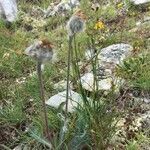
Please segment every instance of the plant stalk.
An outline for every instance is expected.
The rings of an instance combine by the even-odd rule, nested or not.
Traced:
[[[69,90],[70,86],[69,88],[70,74],[71,60],[72,43],[73,36],[69,36],[69,43],[68,41],[69,47],[68,51],[67,66],[67,81],[66,94],[66,98],[65,113],[65,120],[66,122],[68,112],[68,108],[69,94]]]
[[[67,120],[68,114],[68,107],[69,97],[69,93],[70,85],[69,87],[70,75],[70,71],[71,63],[71,59],[72,55],[71,57],[72,53],[72,42],[73,36],[69,36],[68,47],[69,45],[68,51],[67,66],[67,79],[66,94],[66,101],[65,110],[65,114],[64,123],[60,133],[60,145],[62,145],[64,139],[64,135],[67,130],[67,126],[68,122]]]
[[[41,66],[42,64],[39,60],[37,63],[37,72],[39,81],[40,93],[40,98],[42,102],[43,114],[42,119],[44,116],[44,128],[45,132],[44,130],[46,137],[48,138],[49,142],[51,138],[49,134],[48,121],[48,119],[46,107],[44,95],[44,87],[42,75]]]

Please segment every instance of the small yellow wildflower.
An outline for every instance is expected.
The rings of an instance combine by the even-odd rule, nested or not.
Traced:
[[[117,8],[120,9],[122,8],[124,4],[122,2],[118,4],[117,3]]]
[[[95,24],[94,29],[98,30],[99,28],[100,30],[105,28],[105,24],[101,21],[99,21]]]

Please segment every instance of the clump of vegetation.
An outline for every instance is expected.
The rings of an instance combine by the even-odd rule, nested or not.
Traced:
[[[127,80],[128,80],[128,81],[132,88],[133,87],[138,88],[142,90],[149,91],[150,89],[150,77],[149,79],[150,75],[150,69],[149,71],[150,60],[150,54],[148,53],[149,54],[145,54],[138,56],[134,57],[134,58],[132,57],[124,61],[122,65],[118,66],[117,73],[117,75]]]
[[[118,15],[118,11],[123,10],[123,6],[112,2],[111,5],[104,6],[102,1],[100,6],[95,9],[90,8],[93,1],[85,0],[81,2],[81,8],[89,18],[86,23],[87,27],[85,32],[78,35],[73,39],[72,47],[73,53],[72,62],[73,74],[70,75],[70,79],[74,81],[75,85],[75,90],[81,94],[83,104],[80,104],[74,113],[67,113],[68,122],[67,130],[62,139],[60,139],[62,127],[64,124],[63,116],[65,113],[61,107],[57,109],[49,108],[47,113],[49,133],[51,137],[50,143],[43,133],[44,128],[42,120],[40,115],[42,111],[38,89],[37,75],[35,75],[36,67],[34,61],[24,55],[23,53],[28,44],[36,38],[45,38],[50,40],[58,48],[58,62],[54,64],[46,64],[43,74],[45,97],[48,98],[58,92],[53,85],[66,77],[66,70],[67,62],[66,57],[68,49],[68,39],[66,31],[66,24],[71,14],[71,12],[63,16],[54,16],[50,18],[46,18],[46,24],[40,26],[36,25],[36,30],[28,24],[24,25],[24,14],[28,14],[29,19],[31,17],[29,12],[32,7],[36,7],[47,8],[52,1],[46,0],[21,0],[19,3],[19,9],[24,12],[19,12],[19,19],[8,29],[4,22],[0,21],[0,43],[1,47],[0,54],[0,114],[0,149],[13,149],[18,146],[25,149],[34,149],[45,150],[50,148],[52,143],[53,149],[71,149],[75,150],[80,149],[96,149],[100,150],[114,148],[127,149],[129,150],[146,148],[149,144],[149,137],[142,131],[132,135],[127,126],[127,133],[131,137],[126,139],[121,143],[110,143],[118,128],[117,123],[120,118],[125,117],[127,125],[134,121],[133,117],[125,116],[129,114],[133,116],[141,112],[147,111],[135,106],[132,98],[128,97],[127,91],[116,96],[113,90],[105,95],[105,92],[101,92],[97,89],[92,92],[88,92],[82,88],[80,79],[81,73],[79,62],[92,64],[95,86],[97,85],[96,68],[97,60],[95,56],[90,62],[86,62],[84,54],[85,50],[89,48],[99,49],[109,45],[121,42],[131,44],[134,48],[135,55],[127,59],[120,65],[116,69],[116,75],[124,79],[130,88],[137,88],[144,92],[149,93],[150,89],[150,72],[149,68],[150,62],[150,55],[148,51],[145,55],[144,52],[148,47],[148,32],[149,26],[143,26],[136,32],[126,32],[136,26],[136,21],[143,18],[143,16],[149,13],[148,9],[143,11],[138,9],[132,4],[128,3],[128,9],[127,14]],[[32,16],[36,21],[36,17]]]

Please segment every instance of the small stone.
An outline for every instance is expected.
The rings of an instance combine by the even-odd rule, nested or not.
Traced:
[[[84,74],[81,78],[81,83],[83,88],[88,91],[92,91],[91,92],[97,89],[97,90],[104,91],[110,91],[112,88],[112,86],[115,91],[115,93],[118,93],[121,86],[123,85],[124,81],[123,79],[118,78],[111,76],[113,77],[109,76],[105,76],[105,78],[101,78],[98,76],[96,76],[97,80],[97,86],[99,87],[96,87],[96,83],[94,88],[94,74],[92,73],[88,73]]]
[[[142,25],[140,24],[143,22],[139,21],[136,23],[136,26]]]
[[[89,91],[92,91],[97,88],[95,87],[94,86],[94,77],[93,73],[86,73],[85,75],[81,77],[81,81],[83,88]],[[111,82],[112,84],[112,79],[111,78],[108,78],[100,80],[98,82],[98,89],[101,90],[110,90],[112,86]]]
[[[129,32],[133,33],[137,32],[138,28],[136,26],[134,29],[133,27],[130,31],[129,29]],[[141,24],[140,23],[140,25],[141,25]],[[139,25],[138,24],[138,26],[139,26]]]
[[[52,107],[57,108],[62,104],[65,104],[66,100],[66,91],[62,91],[64,92],[61,92],[53,96],[48,100],[47,99],[46,104]],[[68,110],[70,112],[74,112],[76,107],[79,106],[77,105],[82,103],[82,99],[81,95],[76,92],[75,92],[71,90],[69,92]],[[65,110],[65,106],[63,106],[64,111]]]
[[[96,11],[100,8],[100,4],[98,3],[92,3],[91,7],[92,9],[92,10]]]
[[[91,60],[95,55],[94,50],[92,49],[88,49],[85,53],[85,57],[87,60]]]
[[[45,18],[48,17],[49,17],[53,16],[57,14],[61,15],[65,15],[63,14],[67,11],[70,11],[74,8],[78,7],[80,5],[79,0],[62,0],[61,2],[56,5],[52,4],[54,5],[49,6],[45,12]]]
[[[132,2],[136,5],[146,4],[150,2],[150,0],[129,0]]]
[[[17,84],[21,84],[26,82],[26,77],[20,77],[22,78],[17,78],[16,81]]]
[[[143,101],[148,104],[150,103],[150,99],[148,98],[144,98]]]
[[[21,145],[19,145],[17,146],[12,150],[22,150],[22,146]]]
[[[144,22],[146,22],[150,21],[150,16],[144,16]]]

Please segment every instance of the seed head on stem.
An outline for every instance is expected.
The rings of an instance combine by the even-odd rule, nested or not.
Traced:
[[[79,9],[80,10],[78,10],[74,13],[70,19],[67,24],[68,35],[71,36],[72,36],[77,33],[82,32],[84,31],[85,27],[85,23],[87,19],[87,17],[83,12],[83,11]]]
[[[66,94],[66,98],[65,113],[64,124],[61,131],[60,138],[61,144],[63,143],[64,135],[67,132],[68,128],[68,109],[69,93],[70,89],[69,85],[70,77],[70,71],[71,59],[73,56],[73,52],[72,43],[73,39],[75,36],[75,34],[80,32],[84,31],[85,27],[85,22],[87,18],[85,14],[81,11],[83,10],[79,10],[75,12],[69,20],[66,27],[68,31],[68,48],[67,69],[67,81]]]
[[[54,52],[53,50],[53,46],[54,48],[53,44],[46,39],[42,40],[38,40],[36,41],[25,50],[25,54],[29,56],[42,63],[48,62],[48,61],[52,60]]]
[[[74,38],[76,33],[83,32],[85,28],[85,23],[87,19],[87,17],[83,12],[83,11],[79,9],[80,10],[78,10],[74,13],[70,19],[67,24],[67,27],[69,39],[68,43],[69,47],[68,52],[67,67],[67,81],[66,96],[66,106],[65,110],[66,114],[65,119],[66,121],[68,111],[68,107],[69,91],[69,85],[70,75],[70,71],[71,57],[73,57],[72,42],[73,38]]]
[[[42,76],[41,65],[46,62],[52,60],[54,52],[53,49],[53,45],[47,40],[43,40],[39,41],[40,40],[36,41],[30,46],[25,50],[25,54],[33,58],[37,61],[37,73],[39,82],[39,86],[40,90],[39,89],[40,94],[40,98],[42,102],[42,106],[43,112],[42,117],[44,120],[44,132],[45,136],[49,139],[50,142],[51,137],[49,133],[48,123],[48,119],[46,107],[45,100],[44,90],[44,86]]]

